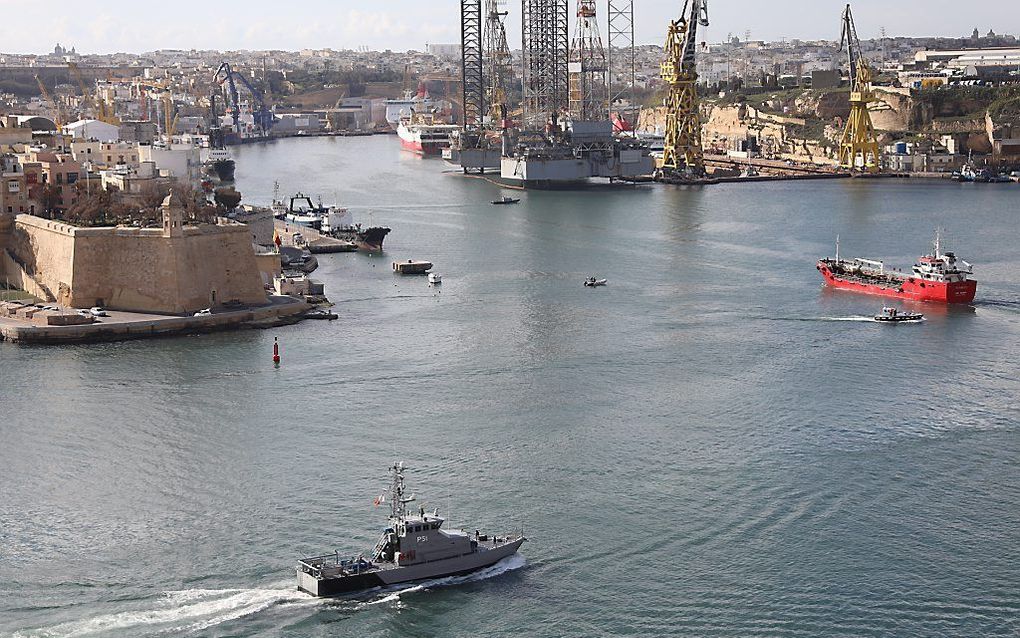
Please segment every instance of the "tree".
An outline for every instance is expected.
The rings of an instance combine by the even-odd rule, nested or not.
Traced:
[[[40,202],[44,212],[46,212],[50,218],[54,218],[60,207],[62,198],[62,193],[61,188],[51,183],[47,183],[43,185],[40,197]]]

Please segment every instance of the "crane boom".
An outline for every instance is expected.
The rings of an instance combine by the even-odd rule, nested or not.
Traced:
[[[42,97],[52,105],[54,110],[54,122],[56,125],[58,133],[62,131],[63,124],[60,106],[52,97],[41,78],[37,73],[34,77],[38,85]]]

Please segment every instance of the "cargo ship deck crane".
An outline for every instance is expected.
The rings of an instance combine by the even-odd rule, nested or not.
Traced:
[[[663,158],[657,177],[665,180],[703,177],[705,173],[702,142],[701,121],[697,94],[696,49],[697,27],[709,25],[707,0],[685,0],[681,16],[670,23],[665,44],[665,60],[661,66],[661,77],[670,89],[666,101],[666,123]]]
[[[868,105],[876,101],[872,88],[872,72],[863,55],[849,3],[842,14],[842,29],[840,49],[846,51],[851,89],[850,98],[850,113],[840,141],[839,163],[842,168],[877,173],[880,169],[880,160],[876,135],[869,111]]]

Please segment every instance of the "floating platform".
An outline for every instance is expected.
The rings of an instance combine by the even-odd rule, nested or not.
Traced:
[[[393,271],[400,274],[411,275],[421,275],[425,274],[433,267],[433,263],[428,261],[414,260],[408,260],[399,262],[392,262]]]

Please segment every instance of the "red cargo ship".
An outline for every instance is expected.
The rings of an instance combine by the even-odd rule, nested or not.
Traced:
[[[888,271],[881,261],[857,258],[852,260],[840,260],[837,240],[836,258],[826,258],[819,260],[816,266],[830,286],[840,289],[911,300],[947,303],[971,303],[975,297],[977,282],[969,277],[973,272],[970,264],[957,258],[953,251],[941,252],[940,235],[936,234],[933,252],[920,258],[909,274],[894,270]]]

